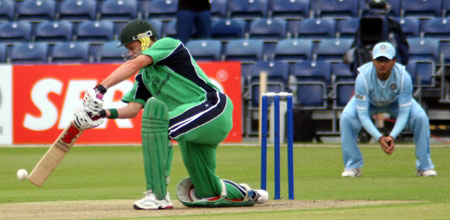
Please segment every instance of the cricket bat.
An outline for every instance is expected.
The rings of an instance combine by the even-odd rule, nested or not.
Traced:
[[[40,187],[42,186],[70,149],[83,132],[82,128],[81,130],[73,121],[64,130],[50,147],[48,150],[34,168],[28,177],[28,180],[33,184]]]

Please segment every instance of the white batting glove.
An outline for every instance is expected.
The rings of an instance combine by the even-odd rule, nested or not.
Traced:
[[[88,111],[81,109],[83,110],[78,110],[74,115],[75,117],[74,121],[77,126],[81,129],[88,129],[97,127],[103,123],[104,122],[104,118],[99,118],[95,120],[92,119],[87,112]]]
[[[92,117],[97,116],[99,113],[103,108],[103,102],[102,97],[106,90],[103,86],[99,85],[94,88],[90,90],[86,91],[85,96],[84,94],[83,104],[84,108],[88,114]]]

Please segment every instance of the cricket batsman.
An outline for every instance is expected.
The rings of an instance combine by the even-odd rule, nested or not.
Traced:
[[[144,109],[142,120],[142,144],[146,183],[145,197],[134,203],[134,208],[146,210],[169,209],[173,207],[167,188],[173,152],[170,139],[176,140],[179,144],[183,160],[189,176],[177,185],[177,197],[185,206],[213,207],[236,206],[251,206],[264,203],[268,200],[268,193],[263,190],[253,190],[246,184],[238,184],[228,180],[221,179],[215,174],[216,162],[216,151],[218,144],[226,138],[232,127],[232,117],[233,105],[230,99],[215,86],[211,82],[190,54],[184,45],[178,40],[170,38],[158,39],[156,31],[147,21],[137,20],[127,24],[120,34],[121,46],[125,46],[129,53],[124,56],[125,62],[116,69],[100,84],[93,89],[86,92],[83,103],[85,110],[76,113],[76,123],[84,128],[91,128],[99,125],[97,118],[132,118],[137,116],[140,110]],[[101,96],[106,93],[107,89],[131,77],[138,71],[133,87],[122,99],[128,105],[117,109],[103,109],[103,102]]]

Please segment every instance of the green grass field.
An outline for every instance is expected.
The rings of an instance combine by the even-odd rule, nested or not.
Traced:
[[[433,146],[431,154],[439,176],[432,178],[415,177],[415,166],[414,147],[398,146],[393,155],[387,157],[380,148],[362,144],[361,148],[365,161],[362,177],[354,179],[344,179],[340,177],[343,167],[340,147],[336,145],[327,146],[323,144],[312,147],[300,146],[295,147],[295,200],[391,200],[412,201],[406,204],[376,205],[342,208],[304,209],[300,210],[259,212],[242,212],[227,214],[216,214],[179,216],[175,218],[192,219],[204,219],[208,218],[223,219],[264,219],[268,218],[277,219],[408,219],[450,219],[450,166],[450,146]],[[42,188],[38,188],[26,181],[17,181],[16,172],[19,168],[25,168],[30,172],[48,148],[45,147],[28,147],[0,148],[0,205],[16,203],[50,201],[139,199],[145,189],[141,148],[137,146],[91,146],[87,147],[77,146],[72,149]],[[247,183],[255,188],[259,187],[260,165],[260,152],[258,146],[221,146],[218,150],[217,174],[222,178]],[[182,163],[179,149],[176,145],[169,189],[175,201],[175,185],[188,174]],[[287,198],[287,177],[285,148],[282,148],[282,197]],[[268,170],[268,193],[273,196],[273,156],[269,151]]]

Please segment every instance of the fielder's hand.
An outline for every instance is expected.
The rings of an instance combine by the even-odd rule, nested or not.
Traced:
[[[387,155],[391,155],[394,151],[395,150],[395,146],[394,139],[390,136],[383,136],[381,137],[380,137],[378,141],[379,141],[380,145],[383,150]]]
[[[84,130],[86,129],[93,128],[97,127],[103,123],[105,119],[103,118],[99,118],[95,120],[90,117],[86,110],[80,110],[76,112],[75,112],[74,116],[75,116],[74,122],[79,128]]]
[[[97,116],[102,109],[103,107],[103,101],[102,99],[103,95],[106,91],[106,90],[103,86],[99,85],[94,88],[90,90],[86,91],[85,96],[84,94],[83,104],[84,108],[88,114],[92,117],[93,117]]]

